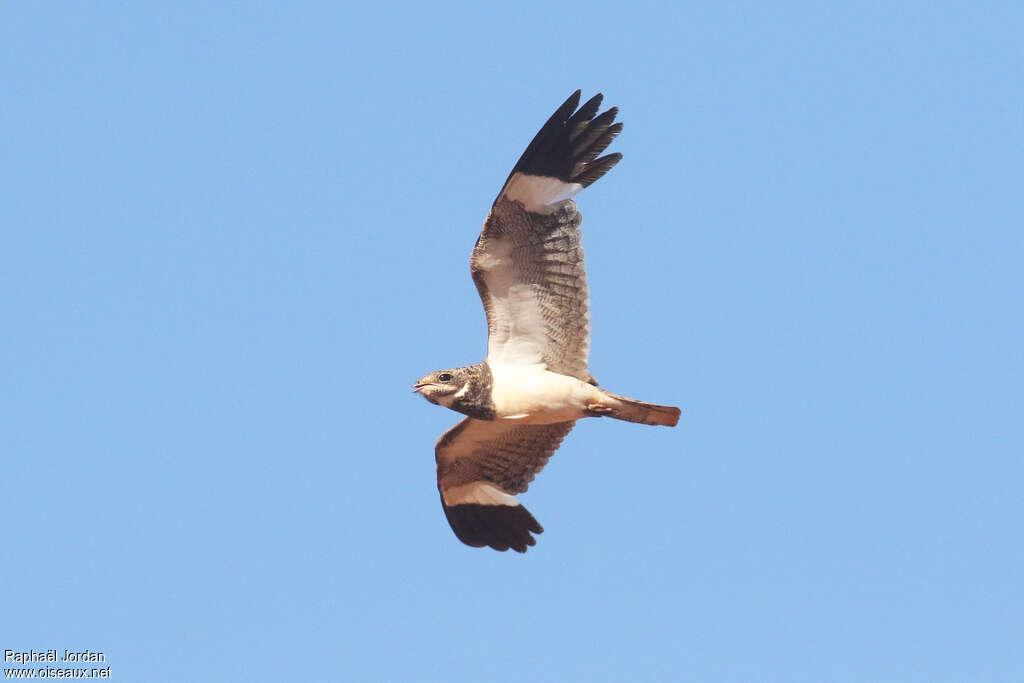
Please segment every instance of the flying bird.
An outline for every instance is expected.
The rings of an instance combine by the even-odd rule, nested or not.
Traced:
[[[544,529],[514,495],[524,491],[581,417],[609,417],[643,424],[676,426],[681,411],[677,408],[642,402],[604,391],[588,370],[589,339],[589,300],[580,230],[581,216],[572,197],[599,179],[622,158],[617,152],[600,157],[622,129],[615,106],[598,115],[603,96],[598,94],[579,107],[581,91],[577,90],[548,119],[515,165],[492,206],[470,258],[471,273],[486,313],[489,334],[486,360],[474,365],[434,372],[419,379],[412,388],[429,401],[468,416],[440,437],[435,447],[438,487],[446,517],[458,539],[470,546],[524,552]]]

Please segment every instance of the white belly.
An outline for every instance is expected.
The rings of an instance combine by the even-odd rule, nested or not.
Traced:
[[[574,378],[541,369],[537,366],[509,366],[496,364],[491,366],[493,381],[492,395],[497,419],[517,420],[526,423],[552,423],[578,419],[584,417],[583,410],[589,404],[597,402],[602,392],[591,385]]]

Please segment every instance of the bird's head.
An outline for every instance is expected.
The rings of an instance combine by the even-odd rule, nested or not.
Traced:
[[[471,376],[465,367],[453,369],[436,371],[421,378],[413,386],[413,391],[420,394],[430,402],[447,407],[451,407],[453,403],[468,386]]]

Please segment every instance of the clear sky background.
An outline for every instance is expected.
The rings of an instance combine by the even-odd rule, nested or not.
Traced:
[[[0,9],[0,321],[0,446],[3,452],[0,649],[102,650],[119,681],[1024,681],[1024,429],[1024,209],[1024,7],[1018,2],[667,3],[635,2],[379,5],[348,3],[20,3]],[[592,372],[612,391],[684,408],[676,430],[593,419],[580,424],[522,500],[547,529],[527,555],[463,547],[450,532],[437,498],[432,444],[459,416],[412,395],[409,385],[427,371],[480,361],[485,351],[485,320],[468,272],[468,255],[500,183],[542,122],[577,87],[620,107],[625,130],[612,146],[625,160],[580,196],[592,299]]]

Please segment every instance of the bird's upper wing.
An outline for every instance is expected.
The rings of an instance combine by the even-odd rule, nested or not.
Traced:
[[[489,333],[487,361],[520,364],[544,364],[552,371],[594,382],[588,371],[589,333],[588,293],[580,228],[581,218],[572,196],[601,177],[622,158],[618,152],[598,158],[622,128],[622,123],[613,123],[618,110],[614,107],[595,117],[603,97],[599,93],[577,110],[581,91],[576,91],[541,128],[509,175],[486,220],[470,260],[471,272],[487,314]]]
[[[435,447],[439,491],[446,516],[457,537],[468,545],[476,547],[488,546],[501,551],[512,549],[522,553],[536,542],[531,533],[541,533],[543,529],[533,516],[515,499],[514,494],[526,491],[529,483],[544,466],[574,425],[573,421],[550,424],[520,424],[504,421],[488,421],[466,418],[442,435]]]

